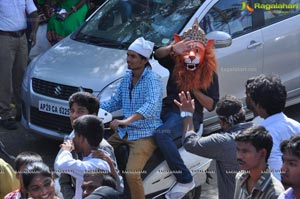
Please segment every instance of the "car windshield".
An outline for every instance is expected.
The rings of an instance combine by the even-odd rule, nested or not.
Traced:
[[[201,5],[201,1],[197,0],[184,1],[178,0],[142,0],[144,1],[136,0],[108,0],[102,8],[100,8],[76,34],[74,38],[79,41],[90,43],[97,45],[115,48],[125,48],[137,38],[143,36],[145,39],[150,40],[159,46],[168,44],[172,41],[174,33],[179,33],[187,22]]]

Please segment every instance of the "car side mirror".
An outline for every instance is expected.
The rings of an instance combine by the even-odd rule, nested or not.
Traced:
[[[207,39],[210,40],[214,40],[214,47],[217,48],[222,48],[230,46],[232,44],[232,40],[231,36],[227,33],[222,31],[213,31],[209,33],[206,36]]]

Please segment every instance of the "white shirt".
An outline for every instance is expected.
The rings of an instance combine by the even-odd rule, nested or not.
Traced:
[[[33,1],[34,0],[1,0],[0,7],[0,30],[7,31],[18,31],[23,30],[27,28],[27,23],[26,18],[27,20],[27,14],[29,14],[37,10],[37,9]]]
[[[293,188],[289,187],[291,188],[288,188],[285,192],[281,193],[281,195],[277,198],[280,199],[294,199],[295,198],[295,194]]]
[[[100,150],[101,149],[104,149],[103,151],[106,152],[104,148],[112,148],[112,150],[113,154],[108,154],[113,160],[114,162],[115,170],[118,171],[118,167],[117,164],[116,159],[112,146],[103,138],[99,145]],[[117,189],[121,192],[125,191],[124,190],[124,181],[122,175],[118,172],[117,185]],[[64,150],[60,149],[55,159],[54,164],[54,170],[59,177],[60,175],[60,174],[57,163],[58,157],[62,152]],[[71,140],[75,137],[75,133],[73,129],[72,131],[66,138]]]
[[[59,177],[60,174],[57,163],[58,157],[62,152],[64,150],[60,149],[55,159],[54,164],[54,170]],[[73,129],[72,131],[69,135],[64,138],[66,138],[70,140],[74,140],[73,139],[75,136],[75,132]],[[100,146],[112,146],[103,138],[101,142],[100,141]]]
[[[72,154],[68,151],[62,151],[57,157],[56,164],[58,170],[62,173],[66,173],[76,178],[76,184],[75,199],[81,199],[82,197],[82,190],[81,186],[83,182],[83,176],[85,172],[99,169],[103,170],[108,171],[110,172],[110,168],[107,162],[101,159],[97,158],[92,158],[92,154],[90,154],[86,157],[83,157],[83,160],[77,160],[73,159]]]
[[[271,135],[273,139],[273,145],[270,156],[268,161],[269,167],[275,177],[279,180],[281,180],[280,174],[280,170],[282,163],[282,154],[280,150],[280,144],[283,140],[287,140],[288,139],[292,136],[298,134],[296,135],[300,135],[300,124],[296,121],[292,119],[287,117],[284,113],[280,113],[270,116],[263,121],[262,120],[261,125],[265,127],[269,132]]]
[[[261,125],[262,121],[264,121],[264,119],[262,117],[258,116],[257,116],[253,118],[251,122],[255,125]]]

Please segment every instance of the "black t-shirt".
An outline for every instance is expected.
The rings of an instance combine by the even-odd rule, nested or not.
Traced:
[[[181,112],[177,106],[174,102],[174,99],[178,99],[176,100],[179,101],[179,97],[178,95],[180,91],[178,90],[177,85],[175,81],[172,77],[172,73],[174,69],[175,63],[173,59],[169,56],[167,56],[163,58],[156,58],[160,64],[168,70],[170,74],[167,85],[167,95],[168,96],[163,99],[163,107],[162,114],[172,111],[177,113]],[[213,80],[210,86],[207,90],[201,90],[201,92],[208,96],[212,98],[214,102],[214,106],[215,108],[215,104],[219,101],[219,89],[218,76],[215,72],[213,75]],[[196,129],[202,122],[203,124],[203,106],[197,101],[193,95],[191,97],[195,99],[195,110],[193,118]]]

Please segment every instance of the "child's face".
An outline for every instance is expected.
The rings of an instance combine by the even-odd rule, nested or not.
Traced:
[[[91,194],[95,189],[101,186],[102,186],[102,178],[100,176],[92,175],[86,175],[85,174],[83,183],[81,187],[82,187],[83,193],[82,197],[84,198]]]
[[[89,112],[87,108],[82,106],[80,106],[76,103],[73,103],[71,108],[70,111],[70,118],[71,124],[72,124],[74,120],[80,117],[80,116],[89,114]]]
[[[53,199],[55,195],[54,181],[53,180],[51,177],[47,177],[40,174],[37,174],[32,180],[28,187],[28,190],[27,190],[31,198],[32,197],[34,199]]]

